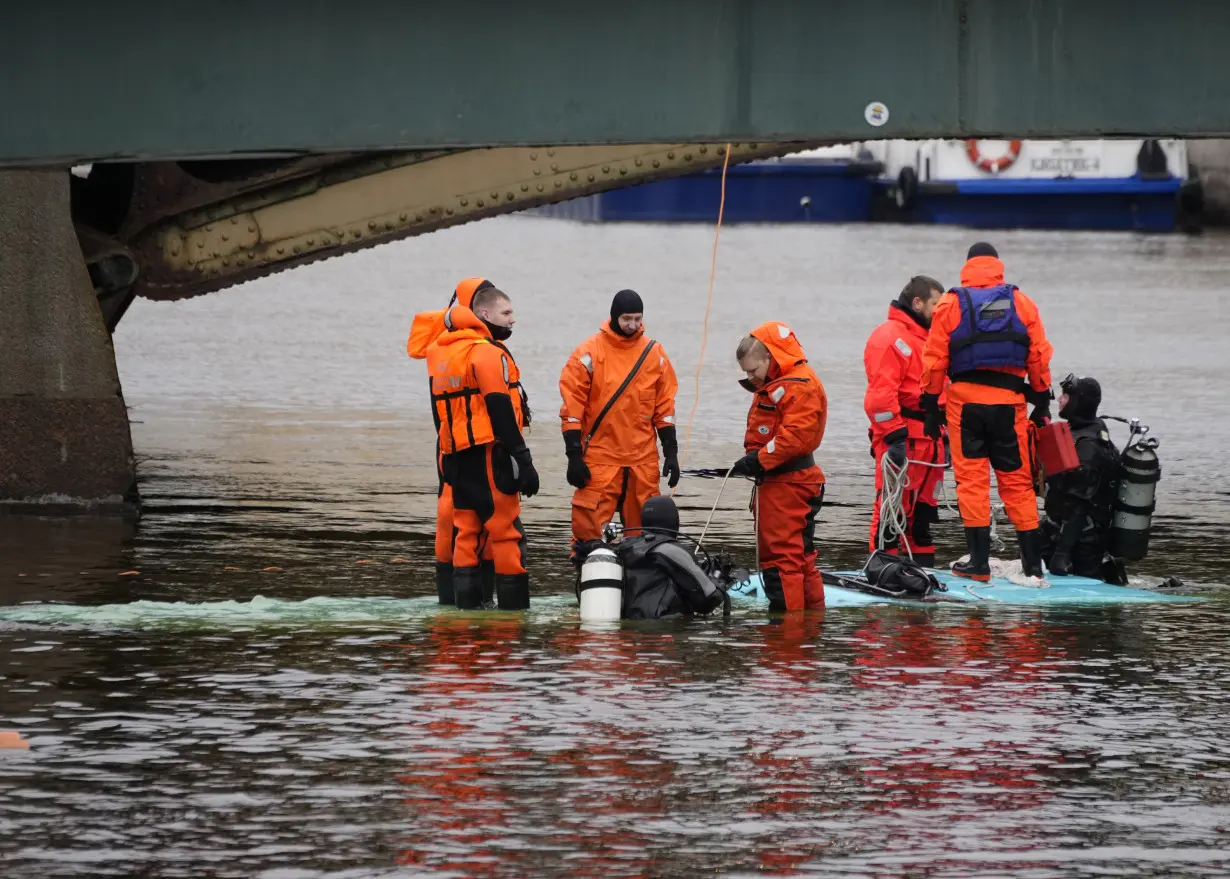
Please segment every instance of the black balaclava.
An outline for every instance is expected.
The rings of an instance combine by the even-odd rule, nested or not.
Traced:
[[[621,315],[643,313],[643,304],[640,296],[635,290],[625,289],[618,292],[613,299],[610,311],[611,315],[610,326],[613,331],[622,336],[628,336],[620,328],[618,320]]]
[[[480,319],[487,328],[494,340],[502,342],[508,340],[511,336],[514,330],[510,327],[498,326],[480,317]]]
[[[1061,390],[1069,396],[1068,402],[1059,412],[1059,416],[1069,421],[1088,422],[1096,419],[1102,396],[1100,385],[1095,378],[1088,377],[1079,377],[1070,382],[1066,381],[1061,385]]]
[[[989,243],[980,240],[971,246],[967,254],[967,260],[982,256],[986,256],[998,258],[998,251]]]
[[[675,503],[671,497],[659,495],[651,498],[645,502],[642,511],[642,529],[647,532],[666,534],[672,536],[678,533],[679,525],[679,514]]]

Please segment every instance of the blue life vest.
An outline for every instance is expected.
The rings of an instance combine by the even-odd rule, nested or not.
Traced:
[[[1025,369],[1030,343],[1027,328],[1017,313],[1014,295],[1018,288],[1010,283],[987,288],[969,287],[954,288],[950,291],[956,294],[960,303],[961,317],[958,326],[951,332],[949,342],[949,376],[955,379],[974,370],[992,367],[1007,367]]]

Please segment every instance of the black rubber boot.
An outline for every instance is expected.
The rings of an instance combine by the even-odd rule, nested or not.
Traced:
[[[456,604],[453,577],[453,565],[448,562],[436,561],[435,579],[439,604],[451,606]]]
[[[763,590],[769,602],[769,611],[774,612],[785,612],[787,608],[780,572],[777,568],[768,568],[761,571]]]
[[[456,606],[462,610],[479,609],[483,608],[480,567],[476,565],[468,567],[453,567],[453,578]]]
[[[927,552],[921,552],[915,551],[913,554],[913,560],[921,566],[934,569],[936,558],[934,550]]]
[[[965,528],[965,532],[970,556],[969,561],[964,563],[958,562],[953,564],[951,570],[956,575],[981,582],[989,582],[990,578],[989,562],[991,538],[989,525],[983,527]]]
[[[482,560],[480,563],[480,571],[482,588],[483,604],[486,607],[494,606],[495,578],[494,561]]]
[[[528,573],[514,575],[495,575],[495,588],[499,610],[528,610],[530,603]]]
[[[1023,568],[1023,573],[1027,576],[1042,577],[1046,576],[1042,564],[1042,553],[1041,532],[1037,529],[1017,532],[1020,556]]]

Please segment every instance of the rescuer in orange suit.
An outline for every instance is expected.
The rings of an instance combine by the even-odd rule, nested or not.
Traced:
[[[940,415],[938,397],[948,378],[946,417],[959,505],[971,559],[953,564],[953,572],[979,581],[989,581],[990,529],[991,516],[989,466],[996,474],[1000,498],[1016,530],[1025,575],[1043,576],[1038,512],[1032,474],[1032,448],[1029,420],[1040,426],[1049,417],[1051,349],[1036,304],[1015,286],[1004,282],[1004,267],[994,247],[983,241],[971,246],[960,276],[961,286],[947,292],[936,307],[923,355],[921,406],[927,414],[925,426],[929,436],[938,440]],[[1027,402],[1035,406],[1027,419]]]
[[[449,605],[455,604],[453,580],[453,548],[454,538],[452,488],[444,481],[440,463],[440,449],[437,437],[436,452],[438,491],[436,529],[434,547],[436,570],[435,578],[439,603]],[[444,318],[448,308],[415,314],[407,342],[407,353],[413,359],[425,359],[428,347],[445,331]],[[465,278],[457,285],[448,306],[457,303],[469,309],[474,292],[494,286],[489,280],[479,277]],[[494,571],[489,543],[484,541],[484,551],[480,567],[485,602],[490,602],[494,595]],[[526,424],[530,424],[530,411],[524,390],[517,381],[516,386],[522,398],[522,407]],[[439,414],[433,403],[433,420]]]
[[[919,381],[922,371],[922,354],[935,307],[945,290],[939,282],[925,275],[911,278],[897,299],[889,304],[888,319],[873,331],[864,348],[864,363],[868,384],[863,406],[870,421],[869,436],[876,468],[876,500],[871,521],[870,550],[881,548],[896,554],[899,540],[895,534],[880,547],[881,510],[880,505],[884,479],[883,461],[886,456],[899,469],[909,462],[902,499],[908,532],[901,537],[914,560],[925,566],[935,565],[935,551],[930,526],[938,521],[937,488],[942,484],[946,457],[943,443],[924,435]]]
[[[475,291],[469,309],[459,304],[449,308],[443,319],[445,330],[426,352],[444,478],[452,490],[456,536],[453,549],[453,581],[457,608],[477,608],[484,604],[480,570],[480,536],[485,532],[493,560],[495,597],[499,609],[517,610],[529,607],[529,586],[525,563],[525,536],[520,520],[519,493],[531,498],[539,489],[539,478],[521,432],[527,421],[517,366],[504,343],[511,335],[516,318],[508,295],[493,286]]]
[[[729,473],[755,478],[753,505],[756,526],[759,563],[770,610],[793,610],[824,607],[823,582],[816,567],[815,520],[823,501],[825,476],[813,457],[823,438],[827,417],[827,398],[823,385],[808,363],[802,347],[788,325],[770,321],[756,328],[737,346],[736,357],[747,377],[739,384],[754,394],[748,416],[744,444],[746,454],[736,462]]]
[[[661,344],[644,336],[642,299],[634,290],[622,290],[614,296],[608,321],[572,352],[558,380],[562,403],[560,415],[567,460],[567,482],[575,488],[571,516],[574,551],[577,543],[600,539],[603,526],[619,511],[625,534],[638,531],[644,502],[660,493],[657,441],[661,443],[664,462],[662,474],[673,489],[680,477],[674,403],[678,383],[673,367]]]

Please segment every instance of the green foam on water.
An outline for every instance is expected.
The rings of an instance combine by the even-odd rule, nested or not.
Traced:
[[[290,625],[325,625],[358,623],[405,622],[442,614],[480,618],[511,615],[500,611],[463,611],[440,605],[435,595],[404,599],[373,597],[350,598],[314,597],[302,600],[286,600],[257,596],[247,601],[170,602],[141,600],[127,603],[95,605],[46,603],[26,604],[0,608],[0,625],[7,623],[25,626],[69,626],[89,628],[127,629],[210,628],[227,629]],[[556,616],[577,604],[573,595],[550,595],[533,598],[530,614]]]

